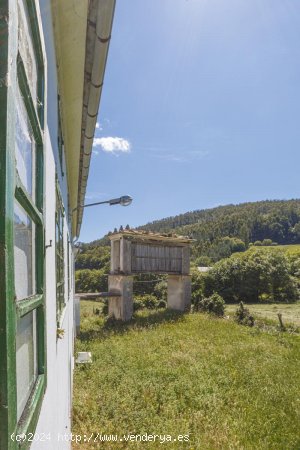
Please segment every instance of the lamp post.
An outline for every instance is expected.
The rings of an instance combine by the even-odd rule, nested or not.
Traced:
[[[118,198],[111,199],[106,201],[102,201],[88,204],[82,205],[80,206],[83,208],[99,205],[104,204],[109,204],[110,206],[119,204],[122,206],[129,206],[132,202],[133,198],[127,195],[126,195]],[[72,213],[78,209],[78,207],[77,207],[72,210]]]
[[[130,196],[126,195],[118,198],[116,198],[106,201],[104,201],[93,203],[83,205],[82,207],[87,207],[94,206],[102,204],[109,204],[110,206],[119,204],[122,206],[129,206],[132,202],[133,199]]]
[[[129,195],[125,195],[118,198],[110,199],[111,200],[97,202],[83,205],[80,205],[81,208],[83,208],[100,205],[103,204],[109,204],[110,206],[119,204],[122,206],[129,206],[132,202],[133,201],[132,197],[128,196]],[[73,214],[79,207],[78,205],[77,207],[73,209],[70,213],[70,221],[71,219]],[[78,239],[78,237],[73,241],[73,246],[75,243]]]

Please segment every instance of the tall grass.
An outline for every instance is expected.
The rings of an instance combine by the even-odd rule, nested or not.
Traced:
[[[141,311],[131,323],[123,325],[105,323],[103,318],[91,315],[91,304],[86,302],[82,312],[82,331],[76,346],[78,351],[92,351],[93,364],[75,369],[74,395],[73,433],[81,434],[95,432],[110,434],[145,433],[177,435],[189,434],[189,442],[151,443],[139,442],[91,443],[73,447],[84,449],[159,449],[157,448],[207,450],[211,449],[300,450],[300,400],[299,396],[300,348],[299,337],[275,332],[267,333],[241,326],[224,319],[215,319],[203,314],[180,315],[167,311],[149,312]]]

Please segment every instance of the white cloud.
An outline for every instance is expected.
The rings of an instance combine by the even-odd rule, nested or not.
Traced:
[[[96,129],[98,129],[100,131],[104,130],[103,129],[102,125],[98,122],[96,124]]]
[[[92,200],[99,199],[104,196],[108,195],[107,193],[95,191],[88,191],[85,196],[85,200]]]
[[[209,151],[203,150],[193,150],[195,151],[190,151],[189,153],[192,157],[196,158],[201,159],[209,155]]]
[[[173,162],[181,163],[190,162],[195,160],[199,160],[205,158],[209,153],[208,151],[198,150],[193,150],[191,151],[184,152],[183,150],[181,153],[164,153],[163,151],[159,153],[155,153],[153,156],[157,158]]]
[[[123,138],[117,137],[102,137],[100,138],[95,138],[94,141],[93,145],[94,149],[93,151],[96,155],[97,154],[97,150],[95,150],[95,147],[101,147],[102,151],[110,153],[130,153],[131,149],[131,145],[129,141]]]
[[[176,162],[185,162],[187,161],[185,157],[179,155],[173,154],[164,154],[160,155],[154,155],[158,158],[169,161]]]

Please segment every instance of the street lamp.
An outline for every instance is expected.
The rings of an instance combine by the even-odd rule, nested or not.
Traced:
[[[109,204],[110,206],[119,204],[123,206],[129,206],[132,202],[133,201],[132,197],[128,196],[129,195],[125,195],[118,198],[110,199],[110,200],[92,203],[78,206],[73,209],[69,214],[70,219],[70,221],[73,215],[73,214],[79,207],[83,208],[104,204]],[[78,237],[73,241],[73,246],[75,243],[78,239]],[[52,241],[50,241],[51,245],[49,246],[52,246]]]
[[[129,206],[132,202],[133,198],[127,195],[126,195],[118,198],[111,199],[106,201],[102,201],[88,204],[82,205],[80,206],[83,208],[99,205],[104,204],[109,204],[110,206],[119,204],[123,206]],[[79,208],[77,207],[75,208],[74,208],[72,212],[76,211]]]
[[[110,206],[119,204],[122,206],[129,206],[132,202],[133,199],[130,196],[126,195],[118,198],[116,198],[106,201],[99,202],[83,205],[82,206],[83,208],[97,205],[104,204],[109,204]]]

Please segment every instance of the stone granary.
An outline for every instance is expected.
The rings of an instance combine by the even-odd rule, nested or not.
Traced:
[[[108,279],[109,295],[109,315],[118,319],[126,321],[131,319],[133,311],[133,274],[144,273],[168,274],[168,299],[167,304],[168,308],[180,311],[190,310],[191,300],[190,254],[190,245],[193,239],[173,234],[159,234],[148,232],[128,229],[113,233],[108,236],[111,242],[111,271]]]

